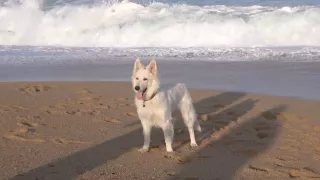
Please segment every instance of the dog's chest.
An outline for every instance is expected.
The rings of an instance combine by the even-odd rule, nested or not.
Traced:
[[[153,106],[147,106],[147,104],[144,108],[143,106],[137,108],[138,115],[141,121],[146,121],[153,125],[157,126],[161,126],[161,123],[162,125],[165,118],[165,115],[163,111],[163,108],[161,108]]]
[[[148,106],[145,105],[144,107],[142,103],[138,108],[137,106],[137,110],[140,118],[147,118],[149,119],[155,116],[157,116],[158,112],[157,114],[158,109],[150,105]]]

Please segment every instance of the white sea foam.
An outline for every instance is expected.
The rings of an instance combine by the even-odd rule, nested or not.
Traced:
[[[171,5],[162,3],[151,3],[146,6],[126,1],[120,3],[104,4],[100,3],[91,5],[60,5],[44,11],[39,0],[19,0],[23,3],[12,3],[3,4],[0,8],[0,45],[64,46],[83,47],[128,47],[132,48],[141,47],[213,47],[224,48],[228,47],[289,46],[320,46],[320,8],[313,6],[285,7],[253,6],[242,7],[228,6],[216,6]]]
[[[62,65],[71,64],[103,64],[110,63],[114,64],[119,63],[125,63],[128,61],[133,61],[137,57],[144,59],[150,59],[155,58],[161,61],[224,61],[275,61],[298,62],[308,62],[320,61],[320,48],[309,47],[285,48],[193,48],[113,48],[101,48],[63,47],[50,47],[46,46],[42,47],[36,46],[0,46],[0,65],[49,65],[58,64]]]

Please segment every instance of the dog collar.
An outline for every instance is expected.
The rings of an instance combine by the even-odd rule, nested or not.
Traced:
[[[150,98],[149,100],[143,100],[143,107],[145,107],[145,102],[148,101],[152,100],[155,96],[157,93],[158,92],[154,92]]]

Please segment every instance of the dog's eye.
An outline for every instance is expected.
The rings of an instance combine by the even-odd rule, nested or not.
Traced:
[[[137,78],[136,76],[136,80],[139,80],[138,76]]]
[[[146,78],[142,79],[145,81],[148,79]]]

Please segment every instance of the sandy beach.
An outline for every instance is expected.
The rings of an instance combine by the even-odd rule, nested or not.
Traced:
[[[154,129],[152,135],[152,149],[147,153],[141,153],[136,150],[143,144],[141,126],[133,103],[133,94],[130,83],[104,82],[25,82],[21,83],[0,83],[1,102],[0,107],[0,138],[0,179],[16,180],[69,179],[191,179],[219,180],[240,179],[246,180],[269,179],[320,179],[320,129],[319,112],[320,102],[300,99],[231,92],[208,91],[191,89],[191,94],[199,117],[203,132],[196,134],[200,147],[193,149],[189,147],[189,137],[185,127],[180,121],[176,124],[174,145],[175,153],[169,154],[165,152],[162,130]]]
[[[192,180],[255,180],[320,179],[320,20],[320,0],[137,0],[5,0],[0,3],[0,180]],[[134,93],[130,83],[134,62],[138,58],[146,65],[153,59],[157,61],[157,72],[162,87],[166,88],[178,83],[185,83],[192,97],[202,130],[196,133],[198,148],[190,148],[189,134],[178,112],[173,115],[177,121],[174,131],[173,153],[166,152],[162,129],[152,129],[150,153],[142,153],[137,150],[143,145],[142,129],[134,103]]]

